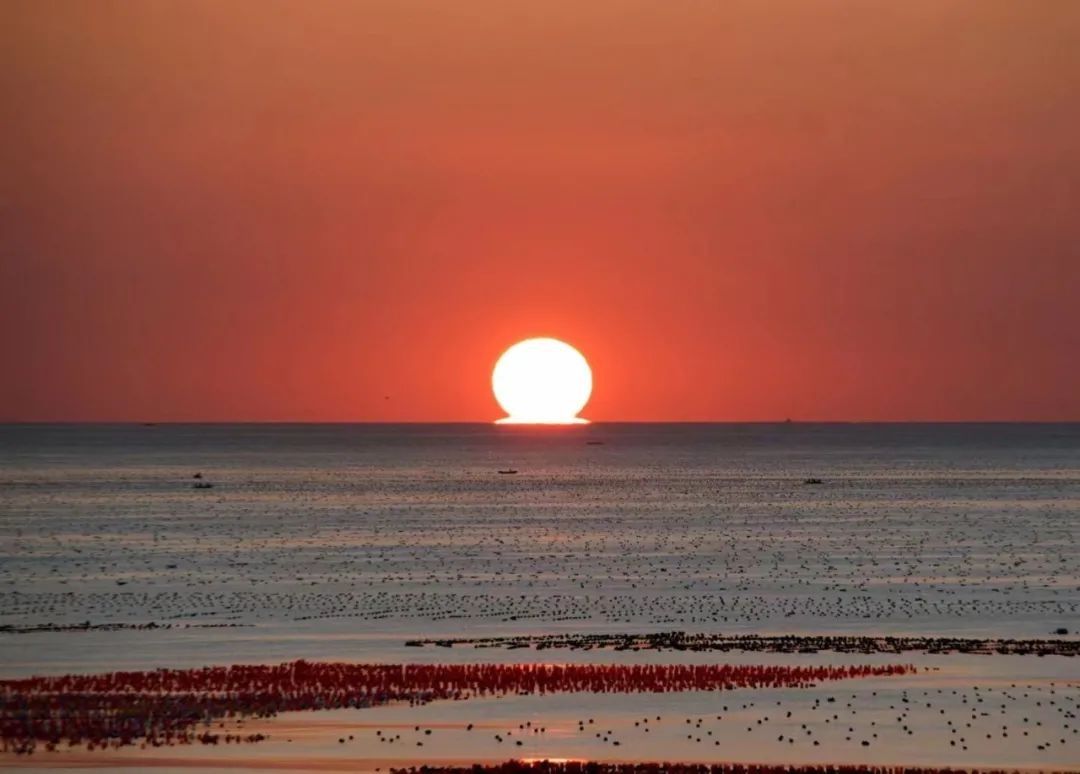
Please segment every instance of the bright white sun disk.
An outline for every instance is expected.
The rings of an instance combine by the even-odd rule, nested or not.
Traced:
[[[550,338],[535,338],[522,341],[512,346],[499,358],[492,375],[492,385],[496,400],[509,416],[499,421],[503,423],[542,424],[570,424],[587,422],[576,416],[589,400],[592,389],[592,373],[587,361],[575,348],[564,342]]]

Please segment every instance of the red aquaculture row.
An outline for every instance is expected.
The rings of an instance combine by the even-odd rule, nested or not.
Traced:
[[[1006,774],[1006,771],[985,769],[927,768],[916,767],[830,764],[740,764],[728,763],[706,764],[684,763],[612,763],[561,761],[510,761],[501,764],[489,765],[474,765],[469,767],[427,766],[391,769],[391,774],[968,774]]]
[[[462,700],[473,696],[570,692],[607,693],[709,691],[743,688],[806,687],[822,681],[906,674],[914,669],[904,665],[808,666],[740,665],[515,665],[511,664],[411,665],[295,662],[284,664],[59,676],[0,681],[0,737],[4,751],[31,752],[40,741],[50,750],[63,743],[93,747],[129,745],[141,740],[148,745],[220,741],[213,735],[195,733],[196,727],[227,716],[271,716],[278,712],[363,707],[394,701]]]

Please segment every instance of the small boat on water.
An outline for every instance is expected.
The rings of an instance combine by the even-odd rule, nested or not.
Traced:
[[[506,469],[501,469],[496,472],[503,475],[508,475],[517,474],[518,470],[510,468]]]

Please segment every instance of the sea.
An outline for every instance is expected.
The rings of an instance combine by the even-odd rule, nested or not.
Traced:
[[[272,661],[296,658],[380,659],[456,657],[403,648],[408,638],[557,633],[690,632],[784,634],[861,633],[1036,638],[1080,629],[1080,424],[607,424],[547,428],[478,424],[221,424],[7,425],[0,435],[0,675]]]

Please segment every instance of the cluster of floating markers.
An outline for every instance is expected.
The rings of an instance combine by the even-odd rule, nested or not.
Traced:
[[[809,687],[822,681],[901,675],[915,671],[908,665],[794,666],[765,665],[689,665],[381,664],[313,663],[299,661],[282,664],[41,677],[0,681],[0,737],[4,751],[32,752],[39,743],[51,751],[63,744],[95,748],[143,743],[155,746],[191,742],[215,743],[222,741],[205,728],[222,717],[271,716],[280,712],[367,707],[399,700],[420,704],[435,700],[461,700],[477,696],[521,695],[569,692],[614,693],[647,693],[725,690],[743,688]],[[223,741],[259,741],[241,736]]]

